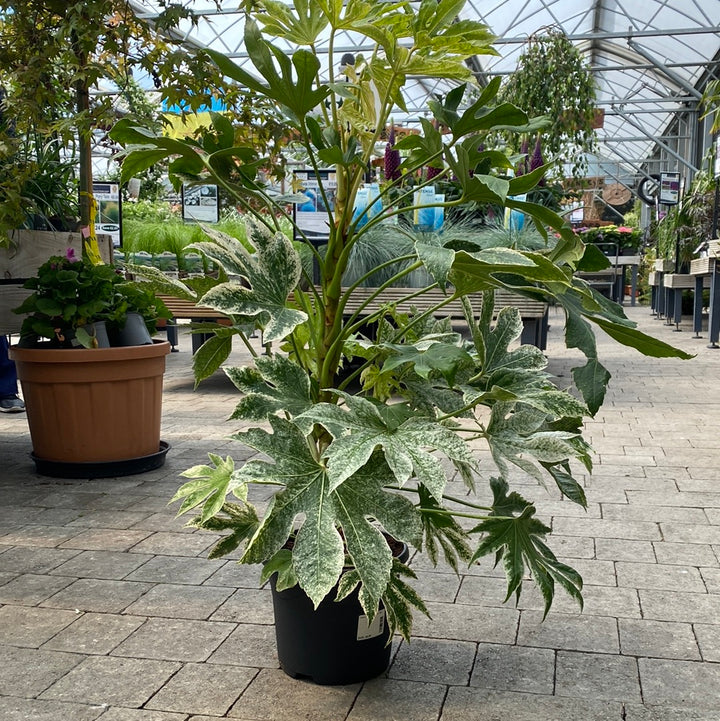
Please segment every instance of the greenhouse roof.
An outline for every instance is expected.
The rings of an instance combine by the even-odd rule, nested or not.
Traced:
[[[702,88],[709,78],[720,77],[720,0],[645,0],[641,3],[621,0],[468,0],[461,16],[484,21],[498,38],[495,44],[500,56],[478,56],[474,69],[481,82],[494,75],[506,75],[514,70],[529,38],[551,27],[560,28],[573,42],[587,60],[597,82],[599,107],[605,111],[604,125],[598,132],[602,156],[618,166],[618,175],[637,167],[661,145],[667,147],[665,137],[675,114],[697,108]],[[243,45],[243,16],[237,1],[220,0],[218,8],[208,0],[189,0],[187,4],[200,18],[196,26],[186,23],[183,38],[189,45],[216,49],[232,57],[240,64],[249,63]],[[429,95],[445,92],[448,88],[434,81],[421,79],[409,85],[407,101],[410,121],[424,114]],[[334,51],[358,53],[363,50],[356,39],[348,33]],[[157,11],[155,0],[132,0],[137,12],[150,17]]]

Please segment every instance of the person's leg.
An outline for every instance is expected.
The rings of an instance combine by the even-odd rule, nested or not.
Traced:
[[[21,412],[25,409],[24,403],[18,396],[17,376],[16,372],[15,363],[8,357],[8,341],[6,336],[0,334],[0,412],[10,413]]]
[[[8,341],[6,335],[0,335],[0,398],[17,395],[18,391],[16,370],[14,362],[8,356]]]

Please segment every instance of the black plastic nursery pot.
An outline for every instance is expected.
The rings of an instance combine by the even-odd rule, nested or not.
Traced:
[[[357,590],[341,601],[335,602],[335,589],[314,609],[312,601],[299,586],[278,592],[275,587],[276,575],[272,575],[271,582],[278,658],[284,672],[294,678],[306,678],[320,685],[345,685],[369,680],[385,672],[390,662],[391,648],[385,610],[382,606],[370,625],[359,601]],[[407,560],[409,553],[405,545],[400,560]]]

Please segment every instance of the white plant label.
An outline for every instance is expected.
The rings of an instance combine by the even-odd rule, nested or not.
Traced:
[[[368,617],[364,615],[358,617],[357,639],[358,641],[371,639],[381,635],[385,629],[385,625],[386,613],[384,609],[380,609],[373,620],[372,624],[368,624]]]

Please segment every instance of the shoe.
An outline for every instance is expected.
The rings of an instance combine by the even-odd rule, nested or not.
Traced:
[[[11,396],[0,399],[0,412],[7,413],[20,413],[25,411],[25,402],[17,396]]]

